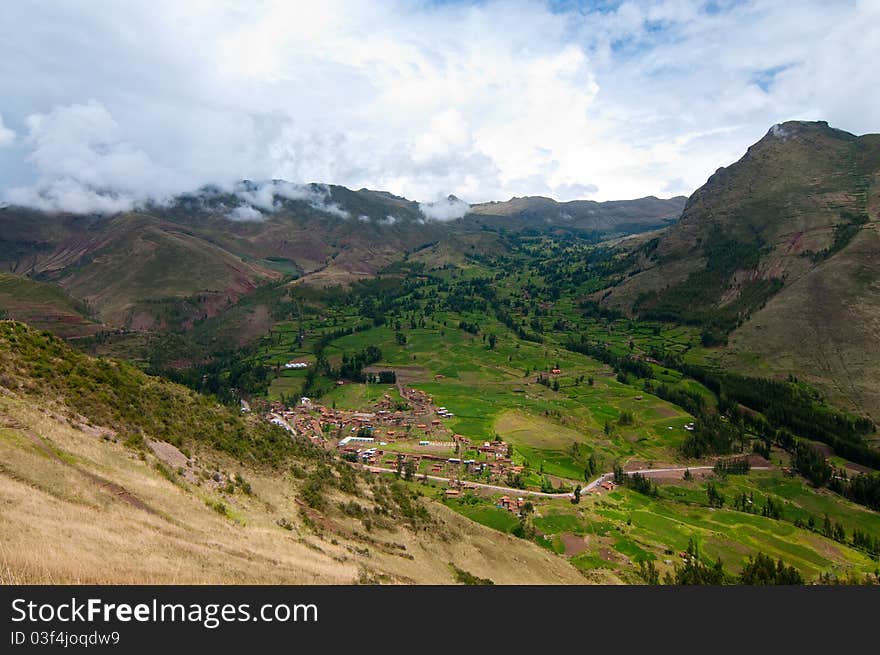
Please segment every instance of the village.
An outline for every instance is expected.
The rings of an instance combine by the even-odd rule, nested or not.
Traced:
[[[426,483],[429,479],[446,483],[446,497],[455,498],[470,490],[493,487],[496,492],[509,488],[513,495],[500,497],[497,506],[519,514],[523,506],[522,489],[510,487],[508,482],[523,473],[524,467],[514,463],[512,445],[498,438],[492,441],[474,441],[449,429],[443,422],[456,416],[450,409],[435,404],[432,397],[422,391],[397,383],[398,400],[387,392],[367,410],[348,410],[331,408],[303,396],[294,406],[275,401],[270,404],[264,418],[295,435],[307,438],[322,448],[337,450],[345,460],[361,465],[375,472],[399,473]],[[596,485],[595,491],[613,489],[613,483],[603,481]]]

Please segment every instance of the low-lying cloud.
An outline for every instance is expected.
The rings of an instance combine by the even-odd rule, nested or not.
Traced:
[[[275,212],[283,208],[283,200],[301,201],[318,211],[341,218],[350,218],[350,213],[332,201],[332,196],[329,186],[322,184],[297,184],[283,180],[273,180],[254,184],[247,182],[235,185],[232,191],[245,205],[256,207],[270,213]]]
[[[469,204],[453,196],[448,197],[431,203],[419,203],[419,209],[426,219],[443,222],[456,220],[465,216],[471,208]]]
[[[262,221],[264,217],[260,211],[249,205],[240,205],[226,214],[228,218],[234,221],[242,221],[246,222],[251,221]]]
[[[0,114],[0,148],[2,148],[11,145],[15,140],[15,132],[5,126],[2,114]]]
[[[544,1],[431,3],[406,0],[326,0],[320,3],[266,1],[249,6],[181,0],[134,0],[122,4],[36,1],[0,3],[0,22],[13,26],[0,41],[0,87],[4,92],[0,125],[0,201],[52,210],[115,212],[213,185],[229,189],[240,180],[291,180],[292,188],[261,188],[241,202],[267,216],[286,191],[333,217],[346,211],[302,183],[319,182],[383,190],[421,201],[452,193],[475,203],[527,195],[603,200],[662,195],[672,179],[678,192],[691,192],[719,167],[736,160],[774,124],[791,119],[823,120],[857,134],[880,129],[880,71],[875,63],[880,31],[880,3],[861,0],[838,3],[804,0],[793,13],[788,3],[763,1],[645,0],[593,3],[557,3]],[[442,203],[424,203],[426,219],[451,221],[462,211]]]

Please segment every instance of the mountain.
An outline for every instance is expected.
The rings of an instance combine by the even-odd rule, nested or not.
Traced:
[[[85,304],[75,300],[60,287],[50,283],[38,282],[29,278],[0,272],[0,318],[14,318],[28,323],[41,329],[50,329],[63,338],[89,335],[100,331],[105,326],[91,318],[91,313]]]
[[[636,231],[674,219],[681,203],[653,198],[615,203],[562,203],[558,207],[572,209],[575,220],[562,213],[541,215],[519,212],[504,216],[483,213],[483,204],[464,217],[468,205],[451,196],[437,211],[386,192],[319,184],[296,185],[276,180],[260,183],[244,181],[229,191],[209,186],[166,203],[111,216],[44,213],[17,207],[0,207],[0,270],[28,279],[57,285],[59,292],[88,306],[95,320],[111,328],[146,330],[188,328],[198,321],[220,314],[262,285],[293,275],[314,286],[345,285],[375,276],[377,272],[418,252],[438,266],[448,262],[461,262],[467,254],[500,252],[506,249],[502,232],[572,230],[591,234],[591,238]],[[29,320],[35,317],[7,306],[10,316]],[[66,335],[91,332],[92,328],[84,325],[80,331],[68,325]]]
[[[790,122],[776,125],[735,164],[717,171],[690,197],[679,222],[651,240],[633,240],[628,248],[630,270],[620,283],[597,294],[605,305],[647,317],[702,325],[706,344],[730,343],[722,361],[728,366],[749,370],[758,365],[776,375],[803,375],[844,406],[880,417],[880,387],[873,374],[876,347],[880,333],[880,239],[877,228],[880,203],[880,134],[856,136],[821,122]]]
[[[333,455],[254,416],[241,414],[176,384],[148,376],[126,363],[86,357],[56,338],[16,322],[0,320],[0,492],[7,502],[0,523],[5,545],[0,554],[0,583],[91,583],[114,584],[153,583],[411,583],[454,584],[463,572],[495,582],[512,584],[583,583],[590,581],[564,560],[537,545],[473,523],[435,501],[419,497],[402,485],[355,471]],[[615,582],[614,576],[598,574],[594,579]]]
[[[490,219],[495,219],[499,225],[516,226],[520,229],[534,228],[543,224],[566,230],[598,234],[604,237],[641,232],[668,226],[677,221],[687,200],[683,195],[663,200],[652,196],[633,200],[610,201],[602,202],[583,200],[559,202],[543,196],[513,197],[509,201],[484,203],[470,206],[472,214]]]

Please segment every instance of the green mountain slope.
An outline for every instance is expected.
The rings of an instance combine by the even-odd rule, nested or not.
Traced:
[[[290,274],[316,287],[342,285],[375,276],[377,272],[419,251],[436,265],[505,249],[501,231],[575,231],[595,239],[607,234],[629,233],[675,220],[683,199],[660,200],[653,198],[615,203],[562,203],[559,210],[538,216],[528,212],[486,215],[482,205],[461,220],[427,221],[416,202],[384,192],[323,185],[292,187],[276,181],[260,184],[244,181],[232,193],[209,187],[176,198],[172,203],[108,217],[42,213],[15,207],[0,208],[0,269],[59,285],[73,298],[86,302],[108,327],[141,330],[188,328],[200,320],[220,314],[261,285]],[[245,211],[246,221],[237,212]]]
[[[880,256],[877,228],[880,185],[880,138],[876,135],[854,136],[823,123],[788,122],[774,127],[735,164],[719,170],[690,198],[679,222],[652,240],[631,247],[635,263],[625,281],[596,295],[606,305],[647,317],[701,325],[707,344],[725,343],[731,330],[730,344],[737,355],[726,360],[729,365],[752,369],[756,354],[768,371],[777,374],[803,374],[848,407],[876,415],[880,412],[880,391],[868,375],[873,347],[879,336],[880,290],[877,281],[877,261]]]
[[[23,321],[42,329],[52,329],[61,337],[73,337],[89,335],[101,330],[103,326],[91,318],[86,304],[75,300],[61,288],[54,284],[39,282],[26,277],[4,273],[0,273],[0,307],[4,317]]]
[[[471,206],[471,212],[475,215],[482,217],[484,222],[525,230],[552,227],[555,231],[595,235],[607,238],[624,234],[636,233],[668,226],[678,220],[686,201],[684,195],[663,200],[652,196],[634,200],[598,202],[586,200],[559,202],[549,198],[534,197],[516,197],[504,202],[490,202]]]

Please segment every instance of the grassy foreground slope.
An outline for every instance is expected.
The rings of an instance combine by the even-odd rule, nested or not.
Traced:
[[[90,358],[75,352],[51,336],[10,320],[0,322],[0,494],[5,499],[0,512],[0,580],[4,583],[455,583],[458,569],[498,583],[582,583],[590,581],[562,559],[531,544],[477,525],[403,486],[375,477],[365,477],[331,456],[251,416],[243,416],[185,388],[147,376],[128,364]]]

